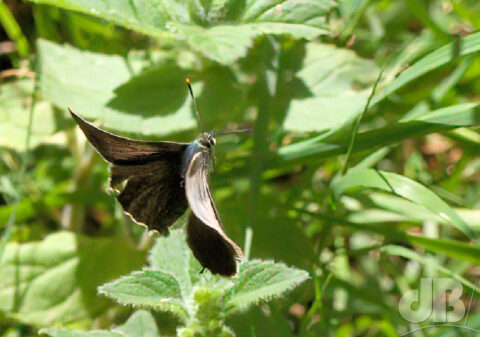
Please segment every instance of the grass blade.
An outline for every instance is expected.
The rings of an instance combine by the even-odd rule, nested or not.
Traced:
[[[369,96],[367,103],[364,109],[360,115],[358,115],[355,121],[352,133],[352,137],[347,151],[346,159],[341,172],[342,175],[345,175],[348,169],[351,157],[356,141],[358,133],[359,127],[363,118],[363,117],[368,110],[372,99],[375,93],[378,84],[383,74],[383,68],[382,68],[374,84],[370,95]]]
[[[11,40],[14,41],[17,47],[18,54],[24,59],[28,59],[30,54],[28,42],[26,38],[23,34],[20,27],[13,16],[6,4],[1,0],[0,1],[0,23]]]
[[[32,93],[32,98],[29,113],[27,129],[27,133],[25,141],[25,151],[22,157],[22,162],[19,174],[19,181],[23,178],[26,172],[27,163],[29,158],[30,150],[30,140],[31,138],[33,117],[37,96],[38,83],[39,73],[37,72],[34,79],[34,85]],[[15,223],[16,216],[22,197],[21,190],[14,202],[14,207],[11,213],[0,243],[0,262],[7,242],[9,241],[12,230]]]

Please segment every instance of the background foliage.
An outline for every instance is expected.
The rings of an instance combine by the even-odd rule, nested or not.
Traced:
[[[189,1],[119,0],[0,0],[0,231],[0,337],[33,336],[39,332],[53,336],[87,336],[74,330],[95,330],[88,335],[169,336],[193,333],[246,336],[398,336],[416,327],[399,316],[398,303],[402,293],[419,287],[421,277],[451,277],[461,281],[466,293],[474,294],[468,325],[480,329],[477,299],[480,217],[479,101],[480,77],[480,3],[475,0],[309,0],[193,0]],[[198,274],[178,229],[169,239],[157,239],[129,221],[106,192],[107,168],[74,126],[66,111],[66,107],[114,132],[140,139],[191,141],[199,134],[184,79],[188,76],[192,81],[205,130],[223,130],[252,127],[253,135],[228,135],[218,138],[216,168],[210,184],[228,234],[253,258],[244,265],[238,279],[231,281]],[[437,328],[421,331],[420,336],[463,336],[469,332]],[[381,68],[383,72],[368,110],[363,111]],[[280,300],[271,297],[304,282]],[[152,311],[135,310],[139,305]],[[120,306],[115,301],[136,306]]]

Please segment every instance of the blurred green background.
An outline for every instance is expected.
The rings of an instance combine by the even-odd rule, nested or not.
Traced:
[[[308,271],[311,278],[283,299],[261,304],[227,322],[238,336],[399,336],[416,327],[401,316],[397,306],[403,293],[418,288],[423,277],[451,277],[463,283],[465,304],[473,294],[467,326],[480,329],[479,296],[475,281],[479,276],[480,249],[477,238],[480,228],[480,133],[480,57],[480,2],[476,0],[164,0],[0,0],[0,270],[0,337],[34,336],[41,327],[64,326],[79,329],[107,329],[123,323],[132,311],[96,294],[96,287],[142,266],[154,239],[124,216],[119,206],[107,192],[108,167],[92,149],[67,114],[67,108],[113,132],[138,139],[192,141],[199,133],[184,78],[190,77],[205,130],[230,130],[253,127],[253,133],[218,137],[215,170],[211,180],[213,194],[227,233],[242,247],[251,239],[250,257],[279,261]],[[476,333],[460,329],[433,328],[417,332],[414,336],[472,336]],[[155,314],[161,335],[174,335],[176,319],[166,314]],[[384,70],[368,110],[364,111],[380,69]],[[14,266],[23,268],[21,281]],[[429,319],[419,326],[435,324]]]

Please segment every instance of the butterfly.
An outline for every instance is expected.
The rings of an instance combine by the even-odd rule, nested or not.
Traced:
[[[226,276],[235,276],[243,256],[242,250],[225,234],[220,217],[213,200],[208,183],[214,160],[213,150],[216,143],[215,132],[204,132],[191,143],[168,142],[151,142],[135,140],[118,136],[98,128],[81,118],[69,109],[73,118],[95,149],[110,165],[110,174],[109,185],[126,214],[135,222],[166,235],[171,225],[190,207],[191,211],[187,225],[187,242],[195,257],[203,267],[215,274]],[[192,97],[197,117],[200,122],[191,85],[186,79]]]

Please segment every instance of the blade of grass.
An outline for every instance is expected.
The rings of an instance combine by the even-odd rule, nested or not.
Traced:
[[[372,99],[375,93],[377,86],[379,82],[382,77],[384,69],[382,68],[373,86],[371,93],[363,110],[357,117],[353,126],[352,135],[347,152],[346,159],[342,168],[341,175],[345,175],[348,170],[349,165],[354,147],[356,143],[359,127],[363,118],[363,117],[368,110]]]
[[[22,32],[20,27],[13,16],[6,4],[1,0],[0,1],[0,23],[11,40],[16,44],[18,53],[22,58],[28,59],[30,54],[28,42],[26,38]]]
[[[477,105],[467,103],[436,110],[431,112],[420,120],[413,120],[401,123],[397,123],[358,134],[355,148],[355,152],[369,150],[388,145],[397,143],[405,139],[414,137],[418,137],[435,132],[439,133],[454,129],[463,126],[475,126],[479,124],[478,119],[480,116],[480,112]],[[281,147],[278,152],[279,156],[269,161],[267,165],[270,168],[281,166],[285,166],[289,163],[293,163],[297,164],[314,160],[321,160],[344,153],[347,149],[348,140],[341,136],[334,139],[331,134]]]
[[[369,188],[380,189],[402,197],[424,207],[436,214],[461,231],[472,239],[477,238],[477,233],[470,228],[456,213],[450,206],[432,191],[423,185],[404,176],[390,172],[378,171],[371,169],[365,169],[352,171],[343,177],[339,177],[332,182],[332,189],[337,199],[347,190],[362,188]]]
[[[480,247],[469,244],[464,242],[452,240],[440,239],[434,239],[416,235],[407,234],[409,243],[410,242],[414,245],[422,247],[430,251],[448,256],[453,258],[470,262],[474,265],[478,265],[480,262]]]
[[[444,98],[448,91],[454,87],[460,80],[472,64],[475,58],[470,56],[462,60],[452,73],[435,88],[432,92],[431,97],[434,103],[438,103]]]
[[[478,32],[461,39],[461,44],[459,52],[457,57],[455,50],[455,42],[452,42],[440,48],[429,54],[401,73],[400,75],[373,98],[372,103],[374,105],[378,103],[389,95],[405,85],[429,72],[438,68],[456,59],[459,56],[466,56],[480,51],[480,32]]]
[[[471,290],[475,289],[474,284],[456,273],[451,271],[443,266],[439,264],[433,259],[423,256],[412,250],[402,246],[392,245],[388,245],[381,248],[380,247],[380,251],[389,255],[396,256],[400,256],[413,261],[416,261],[424,265],[427,265],[459,281]],[[480,296],[480,290],[476,289],[475,293],[477,297]]]
[[[21,166],[18,177],[20,182],[25,175],[30,152],[30,140],[32,131],[33,117],[36,102],[37,98],[37,93],[39,82],[39,75],[37,71],[34,79],[34,83],[30,105],[27,128],[27,132],[25,142],[25,152],[23,153]],[[22,197],[22,192],[20,191],[16,197],[14,203],[14,207],[11,213],[0,243],[0,262],[6,245],[10,238],[15,222],[16,217]],[[37,69],[35,60],[34,67],[35,72]]]
[[[415,0],[406,0],[407,6],[415,17],[422,22],[424,26],[429,28],[434,34],[439,41],[444,42],[448,42],[449,38],[449,34],[442,30],[440,26],[432,19],[428,7],[428,2],[419,1]]]
[[[346,22],[346,26],[341,35],[340,40],[342,41],[342,45],[346,44],[347,41],[352,35],[359,22],[366,10],[370,5],[372,1],[370,0],[363,0],[363,1],[358,7],[350,18]]]

